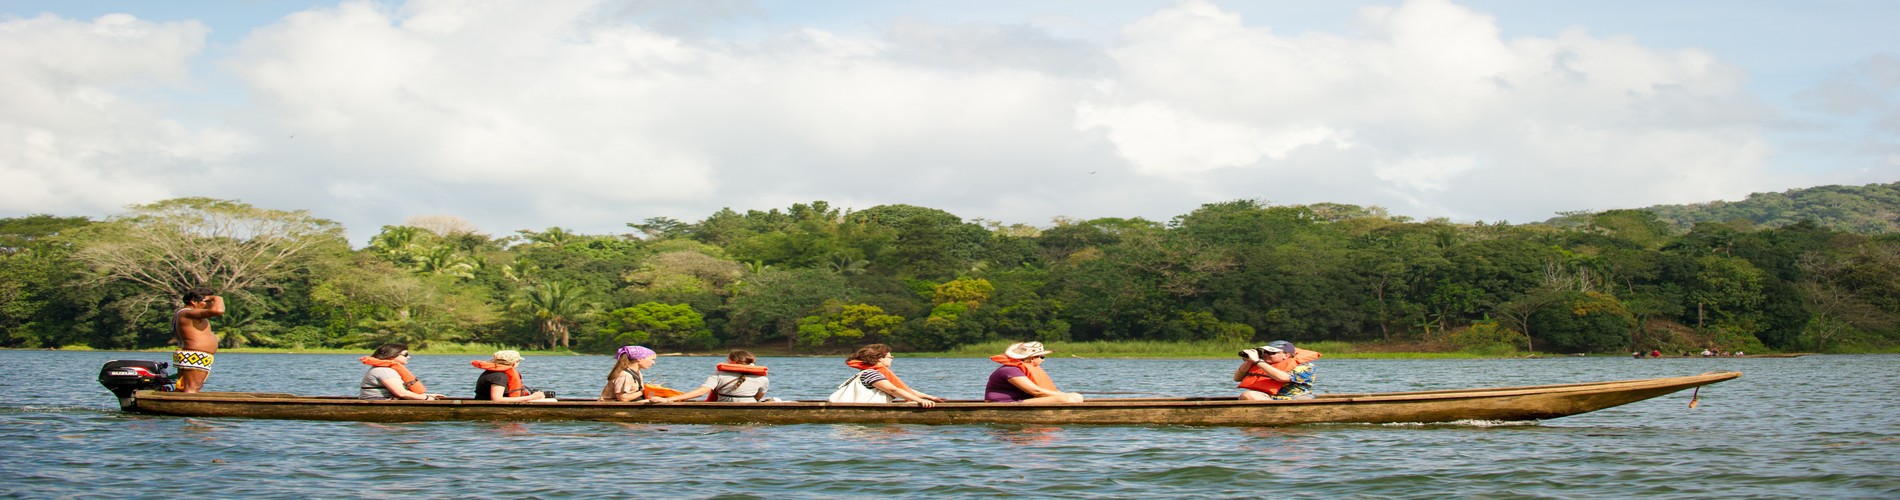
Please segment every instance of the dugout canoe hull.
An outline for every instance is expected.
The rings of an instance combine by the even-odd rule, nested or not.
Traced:
[[[720,403],[690,402],[654,404],[567,400],[553,402],[507,403],[461,399],[430,401],[368,401],[347,397],[298,396],[286,394],[210,392],[191,394],[145,390],[121,402],[124,411],[171,416],[386,422],[459,421],[533,421],[572,420],[670,424],[950,424],[1284,426],[1319,423],[1425,423],[1469,420],[1512,421],[1552,419],[1622,405],[1739,377],[1740,372],[1712,372],[1694,376],[1538,386],[1362,394],[1326,394],[1310,400],[1278,401],[1240,401],[1233,398],[1146,398],[1100,399],[1078,404],[1044,404],[947,402],[928,409],[906,404],[859,404],[810,401],[767,403]]]

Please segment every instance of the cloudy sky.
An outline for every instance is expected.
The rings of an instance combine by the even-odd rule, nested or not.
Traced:
[[[270,208],[301,209],[346,224],[354,242],[415,215],[458,215],[494,235],[558,226],[594,234],[630,232],[624,224],[662,216],[693,222],[723,207],[762,210],[821,199],[849,209],[901,203],[944,209],[966,218],[1046,226],[1056,216],[1172,218],[1205,203],[1247,198],[1282,204],[1329,202],[1384,206],[1396,214],[1461,221],[1542,221],[1556,212],[1733,199],[1755,192],[1900,181],[1900,37],[1889,33],[1900,6],[1890,1],[1785,2],[1577,0],[1375,1],[960,0],[955,2],[730,0],[345,2],[254,0],[193,2],[0,0],[0,218],[40,213],[105,217],[130,205],[189,195],[235,199]]]

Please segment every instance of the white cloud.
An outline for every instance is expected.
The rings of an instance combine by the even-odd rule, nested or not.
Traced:
[[[1105,129],[1109,140],[1137,173],[1178,180],[1191,180],[1211,169],[1253,164],[1264,159],[1284,160],[1289,152],[1298,147],[1328,143],[1336,147],[1348,147],[1348,137],[1323,126],[1309,127],[1286,126],[1270,130],[1244,123],[1224,122],[1192,115],[1159,102],[1145,102],[1126,106],[1103,105],[1085,102],[1077,108],[1076,126],[1082,130]]]
[[[295,13],[249,33],[204,74],[192,73],[206,30],[196,23],[154,23],[118,16],[86,23],[41,17],[0,24],[0,112],[0,182],[25,187],[0,210],[53,211],[116,206],[184,194],[219,196],[285,208],[305,208],[348,224],[357,239],[412,215],[454,213],[496,233],[555,225],[606,233],[653,215],[695,220],[721,207],[765,209],[818,200],[859,209],[882,203],[911,203],[1004,222],[1045,223],[1051,216],[1168,218],[1207,203],[1240,198],[1384,205],[1411,216],[1533,220],[1556,211],[1698,201],[1790,187],[1763,172],[1775,149],[1760,133],[1777,115],[1745,90],[1746,74],[1703,51],[1649,48],[1633,39],[1572,30],[1546,36],[1504,38],[1498,18],[1441,0],[1364,9],[1347,30],[1286,33],[1208,2],[1188,1],[1131,18],[1107,40],[1060,38],[1033,24],[940,23],[906,17],[871,35],[792,25],[766,37],[719,38],[716,30],[639,6],[578,0],[526,3],[426,0],[399,5],[357,1]],[[140,90],[151,83],[228,78],[241,84],[212,126],[189,126],[177,96]],[[235,172],[206,193],[163,175],[188,166]],[[713,18],[747,9],[721,4]]]
[[[0,198],[0,210],[23,213],[40,212],[98,214],[129,203],[157,200],[191,190],[210,172],[204,167],[219,165],[248,145],[240,135],[219,127],[191,128],[166,115],[166,107],[148,101],[189,82],[188,67],[203,47],[207,29],[199,23],[154,23],[115,13],[84,22],[48,16],[0,21],[0,180],[8,194]]]
[[[1744,74],[1696,50],[1652,50],[1627,39],[1594,37],[1576,29],[1550,38],[1501,38],[1495,19],[1447,1],[1419,0],[1396,6],[1363,9],[1353,33],[1283,35],[1202,2],[1191,1],[1130,24],[1112,53],[1126,77],[1102,99],[1169,111],[1083,122],[1085,126],[1120,122],[1127,131],[1108,138],[1133,165],[1175,165],[1136,170],[1188,173],[1226,166],[1288,173],[1282,180],[1304,178],[1311,186],[1259,182],[1226,184],[1226,195],[1390,205],[1399,213],[1485,218],[1540,218],[1558,210],[1694,201],[1735,196],[1767,187],[1763,146],[1754,132],[1773,116],[1743,90]],[[1234,154],[1265,137],[1285,137],[1366,150],[1371,155],[1287,157],[1285,151],[1301,141],[1278,140],[1280,154]],[[1371,166],[1320,163],[1323,158],[1371,160]],[[1310,179],[1314,171],[1334,174],[1332,182]]]
[[[1374,169],[1374,176],[1408,192],[1434,192],[1446,190],[1450,184],[1450,180],[1465,172],[1478,167],[1476,159],[1466,156],[1449,156],[1447,157],[1420,157],[1402,158],[1391,164],[1383,164]]]

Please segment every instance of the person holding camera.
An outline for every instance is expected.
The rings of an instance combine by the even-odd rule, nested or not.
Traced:
[[[1246,389],[1239,397],[1243,400],[1285,400],[1313,398],[1312,389],[1316,370],[1312,362],[1321,356],[1319,352],[1298,350],[1290,341],[1276,340],[1262,347],[1240,351],[1238,355],[1244,360],[1233,376],[1233,380],[1239,383],[1239,388]]]

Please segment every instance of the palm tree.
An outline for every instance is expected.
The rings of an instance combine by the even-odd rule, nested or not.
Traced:
[[[386,343],[404,343],[418,349],[426,348],[431,341],[444,340],[456,340],[453,327],[444,319],[425,314],[418,314],[419,306],[402,306],[377,314],[372,318],[361,321],[358,325],[362,332],[348,337],[345,341],[364,347],[371,347]]]
[[[572,342],[568,331],[579,322],[592,316],[599,308],[597,304],[587,301],[587,292],[583,287],[567,285],[560,282],[549,282],[522,290],[510,307],[534,318],[537,326],[548,339],[548,347],[569,347]]]
[[[519,283],[527,280],[534,276],[540,269],[538,265],[531,261],[517,256],[514,261],[503,266],[501,270],[504,276],[510,280]]]
[[[416,252],[412,258],[414,265],[413,269],[419,274],[438,275],[446,275],[466,279],[472,278],[476,265],[472,259],[457,252],[456,248],[446,245],[438,245],[428,249]]]
[[[259,307],[247,307],[247,304],[237,304],[241,307],[233,308],[232,312],[220,318],[218,327],[219,347],[240,348],[250,344],[268,345],[276,341],[264,332],[268,328]]]
[[[556,249],[560,249],[570,244],[579,243],[587,238],[557,226],[548,228],[545,232],[538,232],[523,230],[517,231],[533,245],[543,246]]]
[[[862,259],[856,259],[849,255],[841,253],[831,253],[828,268],[834,273],[846,275],[855,275],[862,274],[866,272],[869,261]]]
[[[427,232],[419,228],[408,226],[385,226],[380,234],[372,238],[369,244],[369,249],[394,261],[400,262],[407,260],[414,247],[426,237]]]

